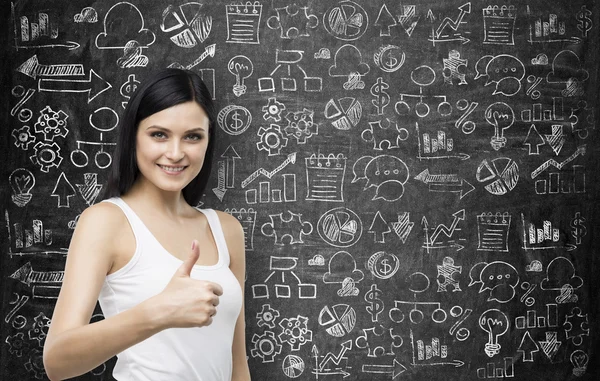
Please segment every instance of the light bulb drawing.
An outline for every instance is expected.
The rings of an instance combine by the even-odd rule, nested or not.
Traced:
[[[490,309],[481,314],[479,321],[479,326],[486,332],[488,332],[488,341],[485,345],[485,352],[490,358],[499,353],[501,346],[498,342],[498,337],[506,333],[509,327],[509,322],[507,316],[501,311],[497,309]]]
[[[511,107],[505,103],[501,102],[497,102],[489,105],[485,112],[485,120],[496,129],[494,135],[491,139],[491,145],[493,149],[497,151],[506,145],[506,139],[504,136],[504,131],[513,125],[515,118],[514,113]]]
[[[244,79],[250,77],[253,72],[253,64],[247,57],[242,55],[239,55],[234,57],[229,61],[228,66],[228,71],[236,77],[236,82],[233,87],[233,93],[238,97],[246,93],[247,88],[244,84]]]
[[[570,360],[574,367],[573,371],[572,371],[575,376],[579,377],[583,375],[586,371],[589,359],[587,353],[581,350],[576,350],[570,355]]]
[[[26,205],[30,201],[32,197],[31,190],[35,184],[35,178],[33,174],[28,170],[23,168],[18,168],[11,173],[9,177],[9,182],[12,192],[11,199],[17,206],[22,207]]]

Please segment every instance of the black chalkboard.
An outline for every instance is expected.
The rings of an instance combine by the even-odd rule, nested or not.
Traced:
[[[4,223],[0,269],[2,323],[0,327],[0,379],[43,380],[42,348],[60,286],[69,242],[80,212],[98,201],[111,167],[119,118],[133,89],[152,70],[168,66],[188,68],[201,74],[214,96],[219,111],[216,163],[202,206],[226,211],[237,217],[245,228],[247,265],[246,296],[247,350],[254,380],[500,380],[598,380],[599,285],[598,229],[598,79],[600,7],[593,0],[553,1],[297,1],[60,1],[3,1],[2,21],[2,199]],[[114,359],[77,379],[111,381]],[[99,306],[91,321],[104,318]]]

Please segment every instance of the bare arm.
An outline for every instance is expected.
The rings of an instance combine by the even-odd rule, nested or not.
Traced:
[[[244,295],[245,273],[245,259],[244,236],[243,228],[236,218],[225,213],[218,213],[224,229],[224,233],[230,255],[230,268],[240,283],[242,291],[242,296]],[[244,303],[242,303],[242,307],[235,326],[232,350],[233,366],[232,381],[246,381],[251,380],[247,360],[245,337],[245,322]]]
[[[207,282],[190,279],[189,274],[199,255],[198,247],[192,251],[192,255],[179,268],[164,291],[130,309],[104,320],[89,324],[102,285],[112,263],[113,246],[117,230],[123,227],[125,216],[114,206],[104,203],[86,209],[80,217],[69,247],[65,269],[65,275],[44,347],[43,361],[48,377],[52,380],[60,380],[77,376],[91,370],[122,351],[169,327],[202,326],[212,323],[210,316],[214,311],[213,304],[217,304],[220,286]]]

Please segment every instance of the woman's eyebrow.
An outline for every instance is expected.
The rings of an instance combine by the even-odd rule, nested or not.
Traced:
[[[155,128],[161,130],[163,130],[167,132],[171,132],[172,131],[167,128],[155,125],[151,125],[153,126],[149,126],[146,130],[150,129],[151,128]],[[185,131],[185,133],[196,132],[202,132],[206,131],[202,128],[198,127],[199,128],[196,128]]]

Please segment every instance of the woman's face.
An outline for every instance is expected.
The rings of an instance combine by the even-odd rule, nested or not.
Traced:
[[[136,159],[142,180],[148,181],[164,191],[180,191],[198,175],[202,167],[207,148],[209,136],[209,122],[208,117],[202,108],[196,102],[188,101],[171,107],[151,115],[141,121],[138,125],[136,140]]]

